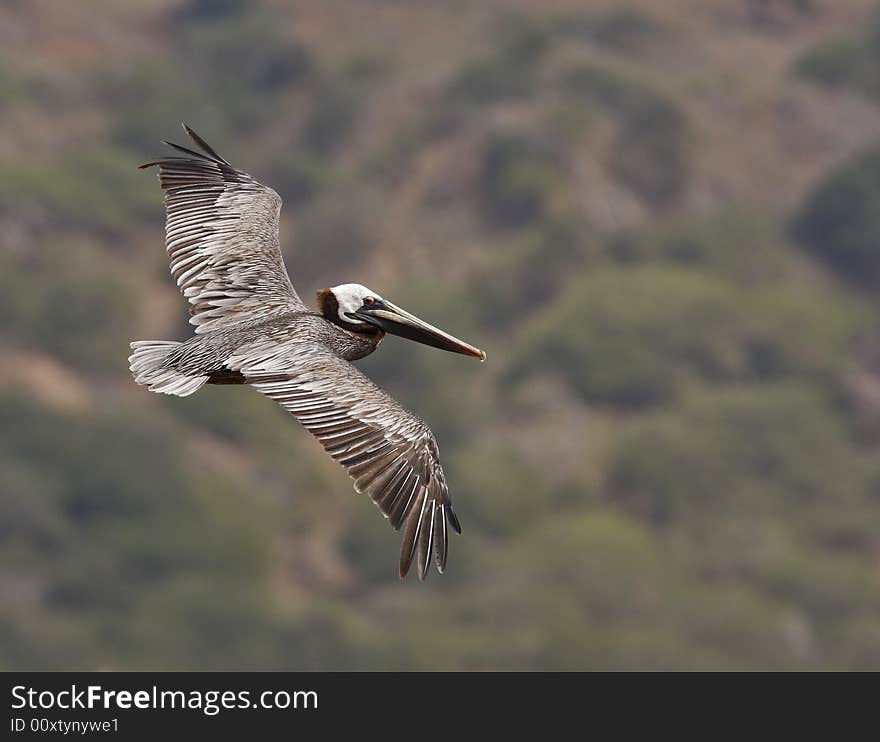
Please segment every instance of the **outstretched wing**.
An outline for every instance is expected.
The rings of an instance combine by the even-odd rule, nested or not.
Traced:
[[[169,142],[164,143],[183,154],[147,163],[142,168],[158,166],[160,183],[165,193],[166,217],[166,244],[172,274],[183,295],[191,302],[190,315],[196,333],[205,333],[227,324],[306,308],[292,286],[284,265],[278,238],[281,199],[275,191],[262,185],[247,174],[234,168],[185,124],[186,131],[202,152],[197,152]]]
[[[460,526],[454,511],[440,463],[436,440],[426,424],[403,407],[349,363],[318,344],[301,344],[299,352],[285,362],[283,373],[278,370],[277,359],[251,349],[247,354],[250,359],[232,357],[226,364],[243,373],[249,383],[293,414],[319,441],[328,453],[347,469],[357,491],[367,493],[396,530],[404,527],[399,569],[401,578],[405,577],[415,556],[420,580],[425,578],[433,554],[438,570],[443,571],[447,561],[448,525],[460,534]],[[261,355],[266,361],[251,360]]]

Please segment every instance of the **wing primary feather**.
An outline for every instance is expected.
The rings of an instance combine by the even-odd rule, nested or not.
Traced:
[[[432,499],[429,500],[426,492],[424,510],[429,512],[424,513],[421,520],[418,537],[418,561],[419,579],[423,581],[426,577],[431,558],[433,545],[435,517],[436,512],[435,501]]]
[[[416,540],[418,536],[426,502],[426,494],[423,488],[408,519],[402,542],[400,560],[400,567],[399,571],[401,579],[405,578],[410,568],[417,544]]]
[[[445,505],[441,504],[436,508],[440,511],[437,525],[440,531],[435,537],[434,545],[435,559],[438,570],[442,575],[446,566],[448,547],[448,540],[447,517],[445,511]]]
[[[461,534],[461,527],[457,517],[454,511],[451,500],[447,502],[445,507],[446,511],[446,516],[449,523],[456,532],[456,533]]]
[[[345,467],[357,491],[368,495],[394,528],[402,531],[399,572],[402,579],[406,576],[415,562],[420,579],[425,579],[432,561],[441,573],[447,564],[449,530],[460,532],[461,527],[452,505],[439,459],[439,451],[433,435],[424,422],[403,408],[352,365],[320,343],[309,343],[306,349],[301,343],[289,348],[258,346],[251,360],[244,354],[231,365],[261,392],[274,399],[298,419],[317,439],[329,455]],[[273,372],[287,378],[272,378]]]
[[[376,500],[390,521],[395,530],[399,529],[403,522],[403,517],[406,512],[405,506],[410,500],[415,489],[418,485],[417,480],[413,475],[409,466],[403,465],[394,475],[385,486],[382,493],[377,494]]]
[[[224,164],[229,165],[229,163],[212,148],[207,142],[185,123],[181,123],[186,132],[200,148],[212,158],[217,161]]]
[[[389,504],[389,508],[388,513],[392,526],[396,529],[400,528],[410,511],[415,496],[420,489],[420,485],[417,477],[413,475],[406,482],[395,496],[394,502]]]

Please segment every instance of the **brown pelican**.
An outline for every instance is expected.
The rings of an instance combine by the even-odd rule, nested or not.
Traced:
[[[448,525],[460,533],[432,432],[425,423],[376,386],[350,363],[373,353],[387,333],[485,360],[486,353],[428,324],[364,286],[350,282],[318,292],[318,311],[311,311],[299,298],[285,269],[279,244],[280,196],[231,165],[189,127],[183,126],[200,151],[165,142],[179,154],[140,166],[157,168],[166,208],[166,245],[172,275],[189,304],[195,334],[184,342],[140,341],[131,343],[130,368],[135,381],[154,392],[187,397],[205,384],[248,384],[277,402],[300,421],[348,472],[357,491],[367,493],[396,530],[404,527],[398,574],[405,577],[415,556],[421,580],[426,576],[432,554],[441,573],[447,561]]]

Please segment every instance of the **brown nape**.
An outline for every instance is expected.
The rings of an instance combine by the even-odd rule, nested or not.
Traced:
[[[338,300],[330,288],[321,289],[317,294],[317,303],[323,317],[330,322],[349,331],[363,335],[371,336],[379,334],[384,334],[379,328],[371,324],[365,323],[355,323],[346,321],[340,317]]]
[[[338,318],[338,301],[330,288],[324,288],[317,293],[317,301],[318,307],[324,317],[329,320],[333,321]]]

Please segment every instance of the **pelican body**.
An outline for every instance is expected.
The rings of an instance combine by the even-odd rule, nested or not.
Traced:
[[[307,307],[295,292],[283,262],[278,235],[281,200],[277,193],[232,166],[191,129],[183,125],[199,151],[164,142],[179,154],[140,166],[157,166],[166,206],[166,246],[174,279],[189,303],[195,334],[186,341],[138,341],[131,343],[130,368],[135,382],[157,393],[188,396],[206,384],[247,384],[279,403],[298,420],[349,473],[358,492],[366,492],[395,529],[404,529],[399,566],[400,577],[404,579],[415,559],[420,579],[425,579],[432,558],[441,573],[447,564],[448,528],[461,532],[439,460],[438,445],[428,426],[364,376],[351,364],[375,351],[387,333],[484,360],[486,353],[428,324],[361,284],[344,284],[319,291],[317,311]]]

